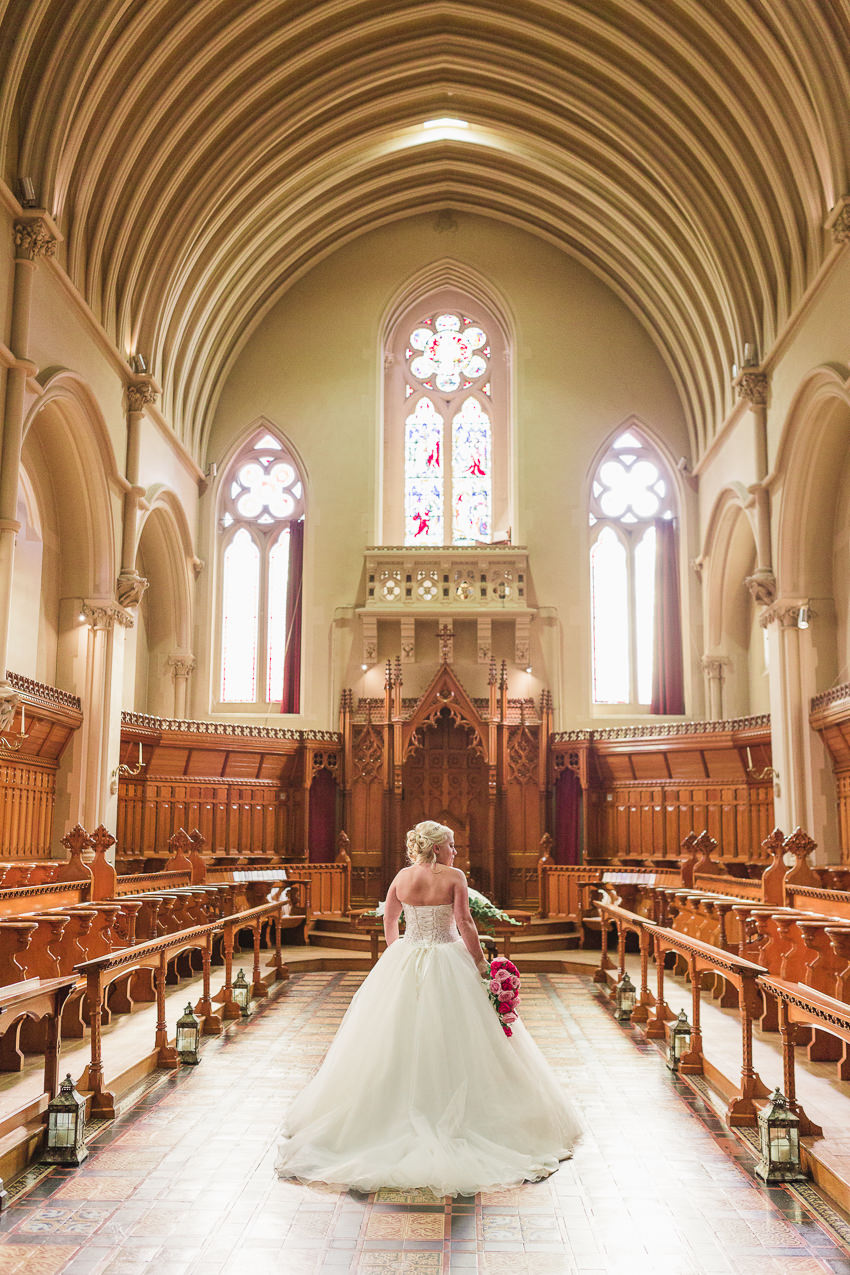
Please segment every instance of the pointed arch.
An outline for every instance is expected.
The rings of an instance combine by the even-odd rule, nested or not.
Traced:
[[[502,538],[512,524],[512,409],[510,365],[514,325],[503,298],[475,272],[446,257],[411,275],[388,302],[381,324],[383,445],[378,448],[382,468],[379,477],[378,540],[385,543],[468,544]],[[465,408],[474,403],[474,423]]]
[[[284,433],[266,417],[256,418],[229,447],[217,475],[212,504],[216,519],[216,586],[214,656],[217,684],[214,700],[219,709],[280,705],[281,711],[297,713],[300,709],[303,534],[306,503],[304,472],[296,452],[284,440]],[[238,547],[245,549],[241,566]]]
[[[633,416],[610,433],[594,457],[587,479],[589,543],[592,702],[598,712],[610,709],[678,714],[684,712],[681,607],[682,592],[676,517],[681,506],[674,472],[644,425]]]

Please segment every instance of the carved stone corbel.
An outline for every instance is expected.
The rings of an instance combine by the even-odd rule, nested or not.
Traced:
[[[763,407],[767,405],[769,383],[767,374],[759,368],[746,368],[738,374],[733,383],[738,399],[746,401],[751,407]]]
[[[138,606],[149,584],[149,580],[135,571],[121,571],[116,583],[116,593],[119,604],[125,608]]]
[[[27,220],[16,221],[14,227],[14,244],[17,258],[25,260],[34,261],[40,258],[51,258],[55,256],[56,249],[61,238],[50,220],[42,214]]]
[[[772,606],[776,599],[777,586],[774,572],[768,569],[756,570],[751,576],[745,578],[744,583],[755,603],[760,606],[767,607]]]

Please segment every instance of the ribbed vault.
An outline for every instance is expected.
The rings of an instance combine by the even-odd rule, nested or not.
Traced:
[[[324,0],[9,0],[0,23],[0,143],[7,182],[27,174],[64,231],[64,266],[120,349],[144,352],[163,388],[163,412],[199,458],[226,369],[253,324],[300,274],[341,243],[380,224],[432,209],[468,210],[515,224],[554,243],[600,276],[638,314],[671,367],[698,455],[730,406],[730,367],[747,341],[766,352],[830,248],[823,221],[847,187],[850,80],[850,10],[845,0],[505,0],[483,6],[422,0]],[[433,139],[421,130],[424,119],[445,114],[470,121],[464,136]]]

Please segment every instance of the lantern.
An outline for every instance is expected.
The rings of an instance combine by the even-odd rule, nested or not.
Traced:
[[[242,1013],[243,1017],[247,1017],[250,1012],[251,990],[245,975],[244,970],[240,969],[234,982],[232,989],[234,998]]]
[[[61,1083],[58,1094],[48,1104],[47,1144],[42,1156],[46,1162],[73,1165],[79,1165],[87,1158],[88,1152],[84,1139],[86,1101],[76,1090],[72,1079],[69,1073]]]
[[[801,1167],[799,1137],[799,1117],[789,1108],[787,1099],[777,1087],[766,1105],[758,1113],[761,1159],[754,1171],[767,1183],[773,1183],[802,1180],[808,1177]]]
[[[629,1021],[636,1004],[636,990],[628,973],[624,972],[622,979],[616,985],[614,991],[615,1008],[614,1017],[620,1021]]]
[[[668,1043],[667,1065],[672,1071],[677,1071],[681,1059],[689,1050],[691,1038],[691,1027],[684,1010],[681,1010],[676,1020],[670,1028]]]
[[[178,1019],[176,1033],[176,1050],[181,1062],[192,1065],[196,1065],[201,1061],[199,1053],[200,1033],[200,1024],[193,1011],[190,1003],[182,1016]]]

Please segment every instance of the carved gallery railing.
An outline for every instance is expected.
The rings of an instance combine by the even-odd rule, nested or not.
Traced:
[[[159,1067],[174,1068],[180,1065],[178,1056],[169,1043],[165,1003],[165,990],[169,964],[185,952],[200,951],[202,960],[203,989],[195,1011],[202,1017],[202,1030],[205,1035],[220,1034],[223,1019],[237,1018],[241,1012],[233,996],[232,968],[235,937],[239,930],[251,928],[253,935],[252,999],[260,999],[267,995],[260,962],[261,931],[264,922],[272,920],[274,931],[274,954],[269,966],[273,980],[289,977],[281,956],[281,931],[293,918],[284,916],[282,903],[268,903],[212,922],[153,939],[79,964],[76,971],[86,978],[86,1006],[91,1035],[91,1060],[79,1086],[92,1093],[91,1115],[113,1119],[115,1112],[115,1095],[106,1088],[101,1027],[107,989],[118,980],[126,980],[145,970],[153,971],[157,1013],[154,1046]],[[224,984],[215,996],[211,996],[211,968],[214,937],[223,935]]]

